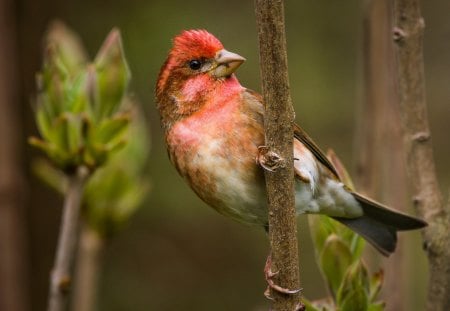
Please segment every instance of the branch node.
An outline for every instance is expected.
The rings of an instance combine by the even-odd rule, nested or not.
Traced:
[[[415,196],[412,198],[412,202],[414,206],[414,208],[419,208],[417,207],[421,204],[422,200],[420,197],[421,196]]]
[[[61,292],[66,293],[70,292],[71,286],[71,277],[68,275],[64,275],[60,277],[58,281],[58,287]]]
[[[422,143],[428,141],[430,138],[430,132],[426,131],[427,132],[423,131],[425,132],[419,132],[415,134],[412,136],[412,140],[417,142]]]
[[[257,163],[266,170],[271,172],[275,172],[278,168],[282,168],[286,166],[286,162],[284,158],[283,158],[278,154],[272,150],[268,149],[270,148],[266,146],[259,146],[258,149],[258,154],[256,160]]]
[[[394,27],[393,30],[393,39],[396,43],[400,43],[400,42],[404,41],[404,40],[408,35],[406,31],[399,27]]]

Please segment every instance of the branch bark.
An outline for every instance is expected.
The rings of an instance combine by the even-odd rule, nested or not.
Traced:
[[[77,247],[78,229],[80,209],[83,193],[85,183],[89,173],[85,167],[79,167],[74,175],[69,176],[68,190],[66,194],[63,208],[63,212],[55,262],[51,275],[50,283],[48,311],[62,311],[67,308],[69,293],[72,280],[72,271]]]
[[[398,102],[397,81],[396,77],[394,45],[391,39],[391,35],[393,20],[393,5],[390,0],[367,0],[364,7],[364,61],[364,96],[357,117],[357,123],[355,156],[357,164],[357,184],[362,186],[358,190],[394,208],[407,212],[408,203],[407,198],[406,171],[404,161],[403,141]],[[385,273],[382,295],[386,303],[386,310],[409,310],[406,292],[406,287],[409,274],[406,273],[404,261],[408,252],[405,236],[400,235],[395,253],[387,260],[382,260]],[[379,256],[370,253],[368,259],[379,262]]]
[[[444,205],[435,170],[430,132],[427,115],[422,44],[424,22],[420,11],[419,0],[395,0],[395,16],[394,39],[397,44],[398,61],[397,66],[399,78],[400,103],[404,136],[407,171],[413,196],[412,201],[419,215],[425,219],[429,225],[423,232],[424,246],[428,256],[429,264],[429,279],[427,305],[427,310],[450,310],[450,205]]]
[[[255,0],[255,8],[259,43],[260,65],[262,80],[262,91],[265,104],[265,139],[266,147],[263,157],[269,161],[274,160],[274,171],[265,170],[265,176],[269,207],[269,234],[271,250],[272,271],[277,271],[276,282],[282,287],[296,290],[300,287],[296,215],[294,197],[293,147],[293,129],[294,113],[291,101],[289,89],[283,0]],[[271,295],[274,299],[273,304],[274,310],[292,311],[297,309],[300,305],[300,294],[285,295],[272,290]]]
[[[98,283],[101,272],[101,265],[105,244],[105,238],[86,224],[82,227],[79,244],[75,277],[75,283],[72,302],[72,310],[77,311],[92,311],[97,310],[97,303]]]

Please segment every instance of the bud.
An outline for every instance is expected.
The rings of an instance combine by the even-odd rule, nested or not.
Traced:
[[[129,114],[124,111],[117,112],[123,105],[126,88],[128,84],[130,76],[127,64],[124,57],[119,30],[114,30],[110,33],[93,64],[86,64],[86,54],[77,36],[60,22],[54,22],[47,34],[43,71],[37,75],[38,94],[36,112],[36,122],[42,138],[31,138],[29,143],[44,151],[55,164],[64,171],[71,171],[74,167],[82,165],[86,166],[92,171],[104,164],[112,153],[122,148],[126,143],[124,136],[127,131],[130,120]]]
[[[149,139],[145,125],[141,119],[133,118],[130,128],[129,135],[134,138],[128,142],[124,148],[111,156],[106,164],[95,173],[90,180],[85,189],[84,210],[84,216],[89,226],[104,236],[111,236],[121,229],[140,206],[145,199],[150,187],[147,180],[144,175],[148,157],[149,149]]]
[[[67,27],[61,21],[53,21],[47,32],[45,45],[52,48],[57,56],[58,61],[68,74],[76,72],[87,63],[87,54],[78,35]]]
[[[383,270],[378,271],[378,272],[373,274],[370,280],[370,301],[375,302],[380,291],[381,291],[381,287],[383,283],[384,279],[384,274]]]
[[[96,57],[94,62],[97,75],[97,88],[95,114],[97,120],[110,116],[117,111],[127,89],[130,78],[130,72],[123,51],[120,33],[117,29],[113,29],[108,36]]]
[[[320,255],[320,266],[321,270],[325,277],[328,286],[334,297],[336,295],[340,286],[344,276],[348,268],[352,263],[352,256],[350,252],[349,248],[343,240],[338,236],[332,233],[327,239],[325,243],[322,251]]]
[[[342,306],[343,311],[343,306],[355,306],[358,308],[349,308],[345,310],[366,310],[369,303],[369,297],[370,281],[367,269],[361,261],[358,261],[350,266],[345,275],[337,294],[337,302],[338,306]]]

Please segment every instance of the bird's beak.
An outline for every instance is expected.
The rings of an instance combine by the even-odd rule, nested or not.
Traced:
[[[213,71],[213,75],[218,78],[230,76],[246,59],[239,55],[235,53],[230,52],[224,49],[222,49],[216,53],[215,57],[215,61],[217,65]]]

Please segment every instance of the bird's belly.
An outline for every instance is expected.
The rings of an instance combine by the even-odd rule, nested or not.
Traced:
[[[334,217],[354,218],[361,216],[363,212],[361,207],[354,197],[346,190],[341,182],[331,179],[327,179],[314,191],[306,184],[299,182],[296,185],[296,195],[295,193],[296,209],[298,214],[310,213],[315,214],[323,214]]]
[[[193,190],[201,199],[220,213],[241,222],[255,224],[265,224],[267,220],[267,213],[265,189],[262,169],[256,164],[255,159],[257,152],[257,146],[249,141],[239,140],[239,136],[228,137],[223,135],[219,137],[210,132],[207,136],[197,136],[195,142],[183,143],[179,141],[168,148],[172,161]]]

